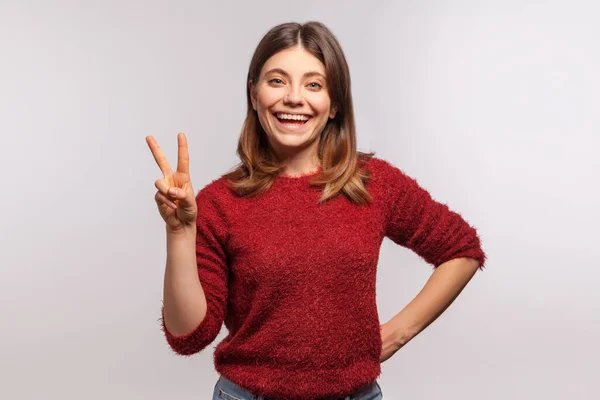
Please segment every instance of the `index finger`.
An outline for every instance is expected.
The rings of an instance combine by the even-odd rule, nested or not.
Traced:
[[[184,173],[189,174],[189,155],[186,136],[182,133],[178,133],[178,162],[177,171]]]
[[[162,172],[164,177],[168,175],[168,174],[172,172],[167,160],[165,156],[155,140],[152,136],[147,136],[146,139],[148,145],[153,155],[155,160]]]

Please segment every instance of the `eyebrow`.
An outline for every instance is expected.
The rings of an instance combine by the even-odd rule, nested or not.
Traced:
[[[276,73],[282,74],[283,75],[289,78],[289,74],[287,72],[280,68],[275,68],[271,69],[265,73],[265,76],[269,74]],[[309,71],[303,74],[303,78],[314,76],[319,76],[326,80],[326,77],[322,74],[316,71]]]

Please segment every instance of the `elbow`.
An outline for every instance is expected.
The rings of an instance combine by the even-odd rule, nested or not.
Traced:
[[[213,342],[219,333],[222,322],[218,324],[215,322],[210,320],[210,318],[207,314],[200,324],[190,332],[183,335],[174,335],[168,330],[164,322],[164,318],[161,318],[161,328],[169,346],[175,354],[183,356],[190,356],[200,352]]]

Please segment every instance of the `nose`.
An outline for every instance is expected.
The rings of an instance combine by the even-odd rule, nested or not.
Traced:
[[[301,92],[300,88],[296,88],[291,85],[290,86],[290,87],[283,99],[284,104],[289,105],[303,105],[304,100]]]

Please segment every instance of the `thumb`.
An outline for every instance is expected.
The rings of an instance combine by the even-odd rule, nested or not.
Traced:
[[[171,198],[175,200],[176,199],[181,199],[185,197],[186,195],[186,193],[184,189],[182,189],[175,187],[171,187],[168,189],[168,193]]]
[[[191,186],[190,182],[186,182],[181,188],[175,187],[170,187],[168,191],[169,197],[174,200],[183,200],[187,198],[185,197],[188,197],[190,193]]]
[[[182,188],[176,188],[175,200],[176,198],[179,205],[188,209],[193,209],[196,205],[194,193],[191,182],[186,182]]]

